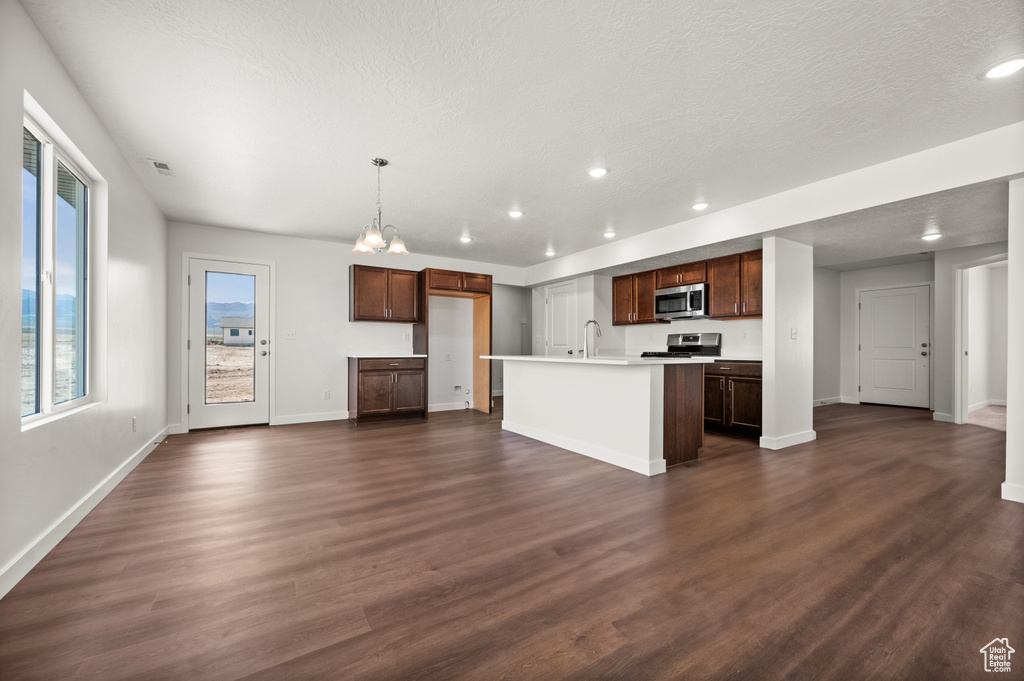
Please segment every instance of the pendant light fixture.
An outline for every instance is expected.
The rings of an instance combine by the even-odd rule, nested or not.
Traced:
[[[369,254],[378,253],[386,249],[387,255],[409,255],[403,240],[399,236],[397,228],[392,225],[383,225],[382,218],[381,190],[380,179],[381,173],[380,169],[388,164],[388,160],[381,158],[372,158],[371,163],[377,167],[378,182],[377,187],[377,215],[370,224],[365,226],[356,242],[352,252],[360,254]],[[385,239],[384,233],[389,228],[396,232],[389,242]]]

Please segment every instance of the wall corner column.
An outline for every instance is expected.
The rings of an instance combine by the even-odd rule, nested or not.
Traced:
[[[759,446],[770,449],[780,449],[814,440],[816,436],[813,425],[814,337],[814,290],[813,247],[777,237],[770,237],[763,241],[763,351],[762,434]]]
[[[1022,421],[1024,413],[1024,357],[1020,353],[1011,351],[1007,357],[1006,456],[1006,478],[1002,486],[1002,499],[1024,503],[1024,427]],[[1008,242],[1008,291],[1020,291],[1024,286],[1024,179],[1016,179],[1009,182]],[[1020,338],[1024,331],[1024,317],[1018,314],[1012,314],[1007,310],[1007,326],[1008,338]]]

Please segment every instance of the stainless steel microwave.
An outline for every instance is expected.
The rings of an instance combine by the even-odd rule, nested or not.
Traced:
[[[655,290],[655,319],[666,320],[707,318],[707,283],[702,283],[687,285]]]

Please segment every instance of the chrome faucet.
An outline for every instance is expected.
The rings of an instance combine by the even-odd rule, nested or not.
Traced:
[[[595,326],[595,351],[596,349],[596,338],[601,337],[602,333],[599,323],[596,320],[592,319],[584,323],[583,332],[584,337],[583,342],[583,358],[588,358],[591,356],[590,347],[588,341],[588,329],[589,325],[594,324]]]

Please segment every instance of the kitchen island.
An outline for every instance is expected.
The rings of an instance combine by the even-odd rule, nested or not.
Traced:
[[[703,364],[713,362],[711,357],[641,359],[634,357],[609,357],[579,358],[536,356],[487,356],[482,358],[504,361],[504,409],[502,425],[504,429],[649,476],[664,473],[669,466],[696,460],[703,443]]]

